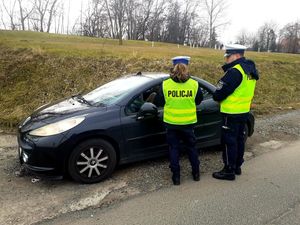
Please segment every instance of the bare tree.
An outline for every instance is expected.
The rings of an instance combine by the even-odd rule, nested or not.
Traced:
[[[258,43],[258,47],[260,51],[275,51],[276,49],[276,40],[277,36],[276,34],[277,24],[273,22],[268,22],[270,23],[266,23],[259,28],[257,36]]]
[[[1,21],[3,25],[4,29],[6,29],[6,25],[4,21],[3,14],[4,14],[2,8],[1,4],[0,6],[0,9]]]
[[[208,24],[201,20],[196,18],[195,17],[192,21],[191,27],[189,33],[189,39],[187,43],[189,43],[194,46],[204,47],[207,46],[208,42],[209,42],[208,37],[209,39],[209,31]]]
[[[199,25],[201,26],[198,29],[198,42],[200,47],[204,47],[208,45],[209,41],[209,29],[207,24],[204,23]]]
[[[70,0],[68,2],[67,20],[67,34],[69,34],[69,30],[70,20]]]
[[[119,41],[119,45],[122,45],[123,43],[123,37],[125,21],[126,18],[125,17],[127,0],[112,0],[112,4],[111,4],[114,17],[114,21],[115,27]]]
[[[245,45],[249,44],[248,39],[249,35],[247,31],[246,30],[242,30],[237,36],[236,40],[237,44]]]
[[[80,15],[80,32],[82,36],[83,34],[83,1],[81,0],[81,4]]]
[[[290,23],[285,26],[284,27],[280,32],[279,45],[281,51],[291,53],[300,53],[300,22],[296,22],[294,23]]]
[[[226,10],[227,6],[227,0],[204,0],[205,5],[204,8],[206,12],[208,15],[209,35],[209,47],[214,47],[213,39],[215,39],[214,34],[214,33],[218,27],[228,24],[228,21],[224,20]],[[221,19],[222,17],[222,21]]]
[[[47,33],[51,32],[50,31],[50,29],[52,22],[53,16],[55,12],[56,6],[56,4],[58,0],[53,0],[50,5],[49,11],[49,15],[47,25]]]
[[[162,41],[162,35],[164,27],[165,19],[166,15],[165,11],[166,12],[167,3],[166,1],[156,0],[152,7],[152,14],[148,21],[149,33],[147,38],[152,41]]]
[[[83,33],[85,36],[102,37],[109,37],[108,32],[109,34],[108,23],[107,25],[108,19],[108,18],[105,13],[106,8],[105,6],[105,2],[101,0],[93,0],[89,3],[91,3],[86,11],[85,17],[82,29],[83,29]]]
[[[55,24],[53,25],[55,25],[54,29],[55,33],[64,33],[64,21],[65,7],[64,2],[60,2],[60,4],[58,4],[55,12],[54,17],[53,19]],[[67,31],[68,33],[68,30]]]
[[[153,0],[145,0],[141,2],[141,16],[138,25],[138,27],[140,31],[141,36],[140,39],[145,40],[146,30],[147,30],[147,26],[151,13],[151,9],[154,2]]]
[[[129,0],[104,0],[105,6],[106,11],[109,23],[110,36],[114,38],[118,38],[119,40],[119,44],[122,45],[123,36],[125,32],[126,18],[126,11],[127,1]]]
[[[140,5],[138,4],[136,0],[128,0],[126,9],[127,23],[127,37],[130,41],[131,40],[137,39],[137,16]]]
[[[191,43],[190,37],[190,33],[192,29],[192,22],[193,22],[197,19],[198,15],[196,13],[197,9],[198,11],[198,6],[197,2],[193,1],[186,1],[183,12],[182,12],[180,24],[179,43],[183,43],[182,44],[186,41],[189,43]]]
[[[60,33],[64,33],[64,29],[65,19],[65,15],[66,14],[62,13],[61,18],[61,29]]]
[[[46,22],[44,22],[46,14],[50,0],[35,0],[35,5],[39,18],[39,30],[40,32],[44,32],[44,23]]]
[[[209,42],[208,39],[208,24],[202,19],[200,19],[197,0],[187,1],[183,3],[178,0],[89,0],[89,5],[87,9],[80,17],[80,24],[73,27],[79,27],[76,33],[89,36],[118,38],[121,45],[123,38],[134,40],[164,41],[181,44],[189,43],[200,46],[207,46]],[[217,43],[216,27],[220,24],[215,23],[211,35],[211,40]]]
[[[35,0],[35,7],[39,23],[39,30],[40,32],[44,32],[46,26],[46,32],[50,32],[51,26],[53,21],[53,17],[56,12],[58,0]]]
[[[89,1],[88,4],[88,6],[84,14],[84,18],[82,22],[82,31],[84,36],[95,36],[94,29],[95,31],[95,14],[98,12],[95,12],[97,7],[98,2],[94,1]],[[91,3],[92,5],[92,6],[90,5]]]
[[[106,9],[109,20],[110,26],[109,24],[110,30],[110,35],[112,38],[116,38],[115,27],[115,25],[113,21],[113,16],[111,12],[112,11],[109,0],[104,0],[105,2]]]
[[[29,4],[31,4],[31,3],[27,1],[26,3],[25,1],[25,5],[27,5],[27,7],[23,6],[23,0],[18,0],[19,6],[20,15],[20,19],[22,30],[25,30],[25,20],[29,18],[29,17],[33,11],[34,10],[34,6]]]
[[[181,13],[179,3],[177,0],[174,1],[176,2],[172,2],[169,6],[168,12],[166,20],[166,31],[164,35],[164,41],[172,43],[179,43],[180,24],[181,18]]]
[[[247,32],[249,31],[243,30],[237,35],[236,39],[236,43],[243,45],[246,45],[251,50],[258,51],[259,47],[259,42],[257,34],[251,33]]]
[[[15,18],[15,10],[16,0],[11,1],[10,0],[8,5],[7,2],[8,1],[3,0],[2,0],[2,4],[5,11],[6,12],[10,19],[10,24],[11,30],[15,30],[17,28],[14,20]]]

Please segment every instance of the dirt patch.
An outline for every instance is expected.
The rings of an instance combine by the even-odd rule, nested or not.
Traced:
[[[15,176],[15,172],[20,170],[17,153],[17,143],[15,135],[10,135],[0,134],[0,200],[1,204],[0,213],[0,224],[12,224],[16,225],[37,223],[41,221],[53,218],[64,213],[85,209],[91,207],[105,207],[130,197],[168,187],[172,186],[167,157],[163,158],[141,162],[120,167],[117,171],[114,172],[113,177],[101,183],[90,185],[86,185],[75,183],[69,180],[51,180],[41,179],[34,183],[31,182],[33,176],[27,175],[19,177]],[[300,109],[271,116],[256,118],[255,133],[248,141],[247,148],[245,155],[246,161],[265,152],[274,151],[280,147],[300,138]],[[200,154],[201,164],[201,173],[210,173],[222,167],[221,154],[217,149],[212,148],[210,149],[202,149]],[[181,162],[182,172],[182,183],[192,179],[190,173],[191,169],[188,160],[186,156],[182,156]]]

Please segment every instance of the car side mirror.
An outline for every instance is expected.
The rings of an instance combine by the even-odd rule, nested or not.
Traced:
[[[138,113],[137,114],[137,120],[141,120],[153,118],[157,117],[158,113],[158,109],[157,108],[154,104],[149,102],[145,102],[141,107]]]

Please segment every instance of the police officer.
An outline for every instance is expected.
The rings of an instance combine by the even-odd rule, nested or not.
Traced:
[[[173,174],[172,179],[174,185],[180,185],[180,168],[179,161],[180,141],[182,140],[188,150],[188,154],[192,169],[192,176],[195,181],[199,181],[200,179],[198,152],[195,146],[196,144],[196,139],[194,133],[193,126],[197,123],[196,105],[200,104],[203,98],[203,96],[198,82],[190,77],[188,70],[188,65],[191,57],[180,56],[172,59],[174,67],[171,72],[170,77],[163,82],[162,87],[164,111],[163,117],[167,130],[167,141],[169,145],[169,149],[170,167]]]
[[[251,102],[254,95],[254,93],[256,82],[259,78],[257,70],[254,62],[245,58],[244,57],[245,46],[234,44],[230,45],[225,45],[225,65],[222,67],[225,73],[223,77],[218,81],[217,89],[213,95],[213,100],[220,102],[220,109],[223,118],[221,143],[223,148],[223,158],[224,168],[220,171],[213,173],[213,177],[217,179],[230,180],[235,180],[235,175],[242,175],[241,166],[245,160],[243,158],[244,154],[245,126],[249,114]]]

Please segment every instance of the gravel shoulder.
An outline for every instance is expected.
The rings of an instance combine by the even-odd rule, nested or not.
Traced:
[[[32,181],[33,176],[26,174],[22,176],[16,176],[20,170],[20,166],[17,157],[17,145],[16,136],[5,134],[0,132],[0,200],[1,204],[0,211],[0,224],[12,224],[16,225],[27,224],[39,224],[39,222],[56,217],[65,213],[74,212],[91,207],[106,207],[128,198],[164,188],[172,187],[167,158],[163,158],[141,162],[123,166],[113,173],[113,177],[101,183],[90,185],[86,185],[75,183],[69,180],[57,180],[41,179]],[[294,110],[292,111],[284,112],[274,115],[270,115],[256,118],[255,132],[253,136],[248,140],[245,158],[249,160],[266,152],[273,151],[292,142],[300,139],[300,110]],[[218,150],[212,148],[201,150],[200,156],[201,164],[201,173],[210,173],[222,167],[221,154]],[[191,179],[189,162],[186,156],[182,156],[181,162],[182,172],[182,183],[189,181]]]

